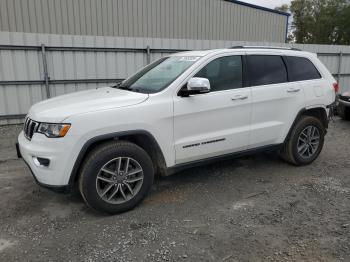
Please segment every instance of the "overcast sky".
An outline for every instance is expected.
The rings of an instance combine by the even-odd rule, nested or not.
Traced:
[[[291,0],[241,0],[241,1],[253,4],[270,8],[274,9],[277,6],[281,6],[283,4],[290,4]]]

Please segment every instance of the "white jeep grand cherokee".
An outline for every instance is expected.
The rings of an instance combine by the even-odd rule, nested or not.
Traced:
[[[252,47],[234,47],[230,49],[184,52],[165,57],[147,66],[137,73],[116,86],[74,93],[54,98],[38,103],[31,108],[25,121],[24,128],[18,138],[17,150],[29,167],[38,183],[46,187],[68,191],[78,184],[82,196],[89,206],[100,211],[114,214],[131,209],[141,202],[150,190],[155,174],[166,175],[192,165],[229,156],[237,156],[258,151],[277,150],[284,160],[295,165],[306,165],[314,161],[322,149],[337,85],[336,81],[314,54],[293,49]]]

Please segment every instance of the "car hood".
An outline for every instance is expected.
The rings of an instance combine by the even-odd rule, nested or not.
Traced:
[[[54,122],[58,123],[69,117],[74,115],[98,111],[135,105],[143,102],[149,97],[148,94],[139,93],[108,87],[103,87],[92,90],[82,91],[56,97],[38,103],[32,106],[28,114],[28,116],[34,120],[42,122]]]

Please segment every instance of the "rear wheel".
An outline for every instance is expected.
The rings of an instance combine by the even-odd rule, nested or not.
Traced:
[[[300,166],[301,165],[306,165],[311,163],[317,158],[321,151],[324,143],[325,129],[320,120],[314,117],[310,116],[302,116],[297,123],[293,128],[287,140],[284,145],[281,155],[284,160],[292,164]]]
[[[140,147],[132,143],[124,141],[117,141],[103,144],[90,153],[83,165],[80,176],[79,187],[81,194],[88,206],[96,210],[112,214],[120,213],[132,209],[142,201],[150,190],[153,182],[154,174],[152,162],[147,153]]]

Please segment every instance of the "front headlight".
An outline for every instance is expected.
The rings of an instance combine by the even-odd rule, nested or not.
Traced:
[[[41,133],[50,138],[53,138],[64,137],[67,133],[70,127],[70,124],[58,124],[44,123],[40,123],[40,124],[37,130],[38,133]]]

